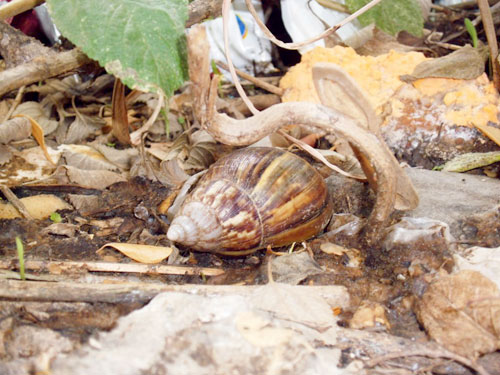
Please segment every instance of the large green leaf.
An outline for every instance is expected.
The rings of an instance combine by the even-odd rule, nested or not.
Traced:
[[[370,24],[375,23],[378,28],[392,35],[396,35],[400,31],[404,30],[416,36],[421,36],[424,22],[420,5],[416,0],[382,0],[382,2],[365,13],[358,18],[361,24],[365,26]],[[369,0],[346,0],[346,5],[350,12],[354,12],[371,1]]]
[[[63,35],[84,51],[89,57],[98,61],[110,73],[118,77],[129,87],[144,91],[155,92],[160,88],[169,96],[187,79],[186,46],[184,30],[188,13],[187,0],[47,0],[48,7],[53,20]]]

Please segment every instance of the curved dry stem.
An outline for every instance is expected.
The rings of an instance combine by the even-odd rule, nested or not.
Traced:
[[[236,120],[223,114],[215,113],[213,119],[207,123],[207,130],[220,142],[232,145],[245,145],[253,143],[286,125],[299,124],[316,131],[320,129],[329,133],[335,133],[344,138],[370,160],[376,173],[377,185],[377,194],[376,201],[365,229],[366,242],[370,243],[377,240],[394,209],[396,196],[396,173],[391,157],[382,141],[378,137],[359,126],[353,119],[336,112],[323,105],[299,102],[277,104],[254,116],[243,120]]]
[[[244,102],[247,106],[251,113],[255,115],[259,113],[259,112],[255,107],[246,94],[240,82],[236,73],[235,68],[230,57],[229,37],[228,28],[229,11],[231,2],[231,0],[224,0],[222,9],[223,21],[223,33],[225,54],[230,73],[234,83],[237,91]],[[259,19],[258,15],[255,19]]]
[[[332,109],[352,118],[358,123],[381,139],[380,132],[380,121],[368,98],[365,93],[352,77],[339,66],[331,63],[316,63],[312,69],[313,79],[315,87],[322,104]],[[419,200],[418,196],[409,177],[400,169],[398,162],[382,139],[381,143],[390,157],[393,167],[396,172],[396,199],[395,208],[401,210],[407,210],[417,208]],[[356,155],[358,158],[370,183],[375,191],[377,188],[377,183],[371,177],[371,169],[361,155]],[[355,144],[352,144],[354,152],[357,154],[357,148]],[[336,87],[340,88],[340,93],[335,91]],[[368,162],[374,163],[370,159]]]

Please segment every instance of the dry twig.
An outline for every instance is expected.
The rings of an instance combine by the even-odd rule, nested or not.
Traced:
[[[490,56],[492,67],[493,82],[497,90],[500,91],[500,64],[498,60],[498,47],[496,33],[491,13],[489,6],[488,0],[478,0],[478,4],[483,22],[484,27],[490,51]]]
[[[198,267],[192,267],[178,266],[159,264],[154,265],[150,264],[130,263],[94,262],[60,261],[46,261],[28,260],[24,262],[26,271],[40,271],[52,273],[70,273],[86,271],[91,272],[108,272],[131,273],[135,273],[159,275],[194,275],[217,276],[225,273],[222,269]],[[0,260],[0,269],[11,269],[17,267],[17,260]]]
[[[476,372],[481,375],[491,375],[484,367],[479,364],[475,363],[467,358],[454,353],[448,351],[444,349],[440,350],[433,350],[419,349],[421,350],[408,351],[392,353],[389,353],[366,362],[365,363],[366,367],[373,367],[378,364],[385,361],[393,359],[405,357],[420,356],[428,357],[433,358],[444,358],[453,360],[468,367]]]

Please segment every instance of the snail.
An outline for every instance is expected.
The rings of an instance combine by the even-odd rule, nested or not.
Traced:
[[[195,250],[211,252],[226,255],[245,255],[268,246],[278,247],[305,240],[319,233],[326,225],[331,218],[333,205],[323,178],[311,165],[301,158],[289,152],[273,148],[245,148],[232,153],[220,159],[212,165],[183,203],[174,218],[167,232],[168,239]]]

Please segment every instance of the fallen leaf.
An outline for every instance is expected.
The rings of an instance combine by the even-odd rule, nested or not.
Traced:
[[[296,285],[298,284],[309,276],[319,274],[324,272],[320,265],[305,251],[301,252],[294,252],[290,254],[285,254],[273,259],[271,267],[274,280],[280,283],[285,283],[291,285]]]
[[[126,178],[119,174],[108,170],[87,170],[74,167],[61,165],[54,172],[51,178],[55,180],[60,184],[75,184],[82,187],[98,189],[102,190],[117,182],[122,182],[126,181]]]
[[[471,170],[477,168],[483,167],[500,161],[500,151],[495,152],[479,153],[468,153],[457,156],[451,160],[445,163],[442,169],[443,171],[454,172],[463,172]],[[500,143],[500,137],[499,140]]]
[[[500,348],[500,302],[500,292],[497,285],[477,271],[465,270],[455,274],[442,277],[431,284],[418,302],[416,311],[418,319],[432,338],[449,350],[474,360],[483,354],[492,352]]]
[[[29,120],[25,117],[20,117],[16,118],[13,118],[9,120],[2,123],[0,127],[0,144],[6,144],[12,141],[16,141],[28,138],[31,134],[31,124]]]
[[[487,56],[486,48],[477,48],[467,45],[458,50],[451,53],[445,56],[422,62],[416,66],[412,74],[408,75],[404,75],[400,77],[403,82],[411,82],[423,78],[449,78],[470,80],[479,77],[484,71],[484,66]]]
[[[46,135],[50,134],[56,130],[59,124],[59,122],[50,118],[51,106],[46,107],[41,104],[37,102],[32,101],[28,101],[20,104],[13,113],[12,117],[16,117],[18,115],[22,115],[30,118],[37,122],[41,127],[43,129],[43,133]]]
[[[500,127],[498,123],[488,122],[486,123],[474,123],[475,126],[488,137],[492,140],[499,146],[500,146]]]
[[[82,145],[70,144],[64,144],[59,146],[59,150],[63,150],[63,156],[66,160],[67,165],[87,170],[118,170],[117,166],[108,161],[100,152],[91,147]]]
[[[111,247],[119,251],[128,257],[138,262],[143,263],[158,263],[169,257],[173,250],[169,247],[156,246],[136,244],[124,243],[108,243],[99,249],[98,252],[107,247]]]
[[[55,211],[66,209],[72,209],[72,206],[55,195],[47,195],[44,194],[40,195],[22,198],[19,200],[23,203],[27,210],[33,218],[42,220],[49,217]],[[9,203],[0,203],[0,218],[5,219],[20,218],[21,216],[17,210]]]

